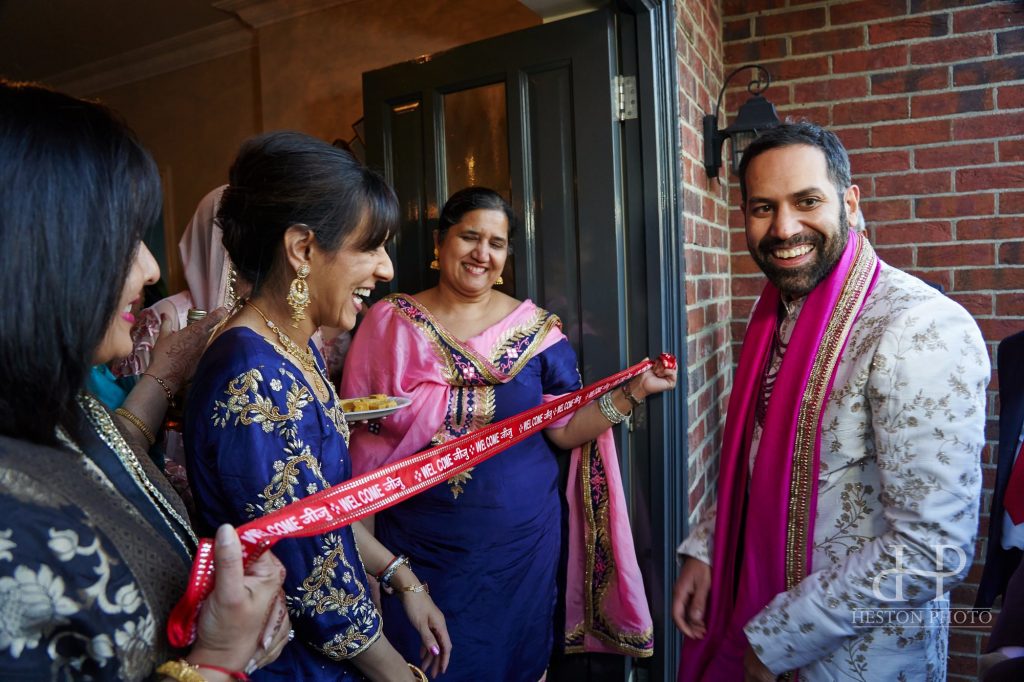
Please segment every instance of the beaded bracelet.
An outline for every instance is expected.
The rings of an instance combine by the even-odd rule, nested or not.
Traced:
[[[423,593],[429,594],[429,587],[427,583],[420,583],[418,584],[412,585],[401,588],[395,591],[398,592]]]
[[[601,396],[598,400],[598,406],[603,416],[613,425],[619,424],[629,416],[620,412],[613,402],[612,397],[613,394],[609,392]]]
[[[170,388],[166,381],[160,377],[154,374],[145,371],[141,376],[148,376],[157,382],[164,391],[167,399],[168,406],[174,405],[174,393]]]
[[[121,416],[129,422],[139,430],[145,438],[150,446],[155,445],[156,438],[152,431],[141,418],[123,407],[119,407],[114,410],[114,413]]]
[[[634,396],[629,387],[629,382],[624,382],[620,387],[623,394],[627,398],[634,408],[639,407],[644,401],[643,397],[639,399]]]

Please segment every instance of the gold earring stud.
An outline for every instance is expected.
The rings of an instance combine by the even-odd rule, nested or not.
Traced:
[[[500,274],[499,276],[495,281],[494,285],[496,286],[500,286],[504,284],[504,282],[503,278]]]

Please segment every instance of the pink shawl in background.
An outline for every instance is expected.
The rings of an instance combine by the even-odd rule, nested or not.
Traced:
[[[864,235],[852,232],[837,267],[807,296],[786,351],[768,405],[752,477],[749,465],[751,431],[764,368],[770,359],[781,293],[768,282],[754,310],[745,335],[729,405],[720,460],[710,596],[706,617],[707,633],[702,640],[685,640],[679,674],[679,681],[726,682],[743,679],[743,655],[748,643],[742,628],[777,595],[794,587],[810,573],[816,508],[820,445],[820,422],[850,330],[876,280],[880,264]],[[742,541],[742,567],[735,565]]]
[[[187,289],[160,301],[152,307],[156,312],[169,315],[174,323],[171,330],[185,328],[187,321],[187,313],[190,308],[198,308],[209,312],[223,305],[227,297],[229,282],[230,261],[222,243],[222,230],[214,223],[221,196],[227,185],[212,190],[201,199],[192,218],[179,242],[179,251],[187,285]]]
[[[442,442],[448,437],[443,427],[452,386],[465,372],[482,372],[490,383],[506,383],[535,355],[564,339],[557,316],[549,315],[544,328],[511,368],[503,371],[488,360],[492,350],[504,342],[507,332],[547,314],[527,299],[505,319],[465,342],[455,339],[412,296],[392,295],[373,306],[360,326],[346,358],[340,395],[346,398],[379,393],[411,399],[411,405],[394,413],[380,424],[380,433],[371,433],[366,427],[353,429],[350,448],[355,476],[417,452],[432,442]],[[653,652],[653,626],[634,549],[611,428],[593,442],[572,450],[567,498],[569,507],[569,559],[566,601],[566,651],[596,651],[649,657]],[[485,424],[468,424],[469,431]],[[569,417],[553,426],[565,426]]]

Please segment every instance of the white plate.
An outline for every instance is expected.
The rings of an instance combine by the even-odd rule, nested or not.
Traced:
[[[346,421],[350,422],[377,419],[385,417],[411,404],[411,400],[403,397],[390,397],[390,399],[395,400],[397,405],[392,407],[370,410],[347,412],[343,413]]]

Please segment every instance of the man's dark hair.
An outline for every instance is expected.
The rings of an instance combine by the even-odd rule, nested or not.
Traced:
[[[159,218],[161,200],[159,177],[155,164],[120,118],[104,106],[70,97],[33,84],[0,83],[0,277],[3,305],[0,309],[0,433],[39,443],[55,443],[55,428],[62,425],[73,438],[81,433],[80,411],[74,403],[118,306],[125,281],[144,230]]]
[[[318,245],[329,253],[335,251],[366,222],[367,228],[356,248],[364,250],[374,250],[396,233],[399,222],[399,207],[396,195],[383,178],[360,163],[352,154],[306,134],[289,131],[279,131],[253,137],[243,143],[229,173],[229,183],[221,199],[216,219],[223,231],[223,243],[240,276],[252,283],[254,295],[270,277],[282,245],[283,234],[293,225],[303,224],[313,232]]]
[[[475,210],[496,210],[504,213],[508,221],[509,231],[509,237],[511,237],[515,222],[515,217],[512,209],[508,202],[496,191],[485,187],[473,186],[457,191],[447,200],[440,214],[438,224],[438,231],[439,241],[443,241],[446,234],[449,229],[460,222],[466,214]]]
[[[761,154],[772,149],[794,145],[807,145],[820,149],[825,156],[828,174],[840,198],[852,183],[849,158],[844,146],[836,135],[827,129],[810,122],[786,122],[769,129],[757,137],[745,150],[739,165],[738,171],[742,200],[746,202],[747,194],[745,173],[752,160]]]

